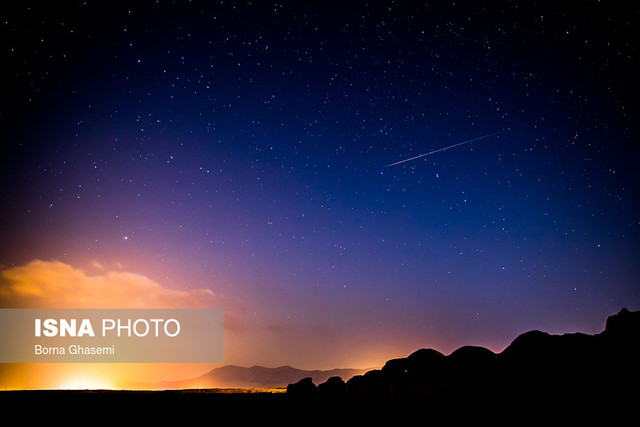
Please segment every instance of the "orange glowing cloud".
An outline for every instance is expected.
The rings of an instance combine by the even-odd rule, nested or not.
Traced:
[[[237,310],[237,305],[208,289],[202,288],[190,290],[170,289],[144,275],[119,270],[111,271],[98,262],[92,262],[91,267],[98,274],[89,274],[84,270],[60,261],[34,260],[23,265],[0,270],[0,308],[202,308],[220,308],[225,304],[225,329],[231,322],[232,330],[242,330],[242,322],[233,312]],[[157,381],[168,378],[183,379],[199,375],[211,369],[211,364],[44,364],[0,364],[0,387],[8,389],[73,388],[117,388],[120,381]],[[230,304],[235,305],[230,314],[226,309]]]
[[[13,267],[0,271],[0,307],[7,308],[213,308],[219,303],[214,292],[208,289],[183,290],[169,289],[143,275],[122,271],[109,271],[96,275],[89,275],[83,270],[59,261],[50,261],[34,260],[24,265]]]

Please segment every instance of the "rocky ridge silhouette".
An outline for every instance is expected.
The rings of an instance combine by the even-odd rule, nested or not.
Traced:
[[[433,407],[488,407],[499,405],[530,407],[556,405],[610,405],[621,406],[636,405],[638,398],[637,385],[640,378],[640,313],[622,309],[619,313],[608,318],[603,332],[595,335],[576,333],[553,335],[536,330],[520,334],[503,352],[495,353],[485,348],[470,346],[461,347],[447,356],[433,349],[421,349],[404,358],[390,360],[380,369],[355,376],[345,382],[338,377],[334,377],[317,386],[308,378],[287,386],[287,396],[299,400],[326,400],[354,402],[396,402],[429,404]]]

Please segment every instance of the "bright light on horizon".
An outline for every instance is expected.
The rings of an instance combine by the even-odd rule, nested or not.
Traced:
[[[111,381],[98,378],[84,377],[76,377],[66,380],[57,388],[61,390],[112,390],[116,388]]]

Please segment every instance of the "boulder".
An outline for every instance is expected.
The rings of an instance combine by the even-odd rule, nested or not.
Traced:
[[[338,376],[335,376],[330,378],[325,382],[318,385],[317,390],[320,395],[324,397],[341,398],[344,396],[346,388],[346,384],[342,378]]]
[[[317,390],[316,386],[313,382],[311,377],[306,377],[293,384],[289,384],[287,387],[287,395],[294,397],[308,397],[314,395]]]

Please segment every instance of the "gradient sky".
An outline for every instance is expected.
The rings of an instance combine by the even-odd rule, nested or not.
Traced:
[[[280,366],[287,364],[302,368],[369,367],[427,346],[448,353],[465,344],[481,345],[499,352],[520,333],[535,328],[553,333],[602,331],[606,317],[624,308],[640,310],[640,225],[638,149],[638,9],[620,2],[416,1],[335,2],[265,1],[161,1],[106,1],[21,2],[0,5],[0,139],[0,260],[4,306],[71,306],[70,298],[97,281],[105,291],[86,305],[153,306],[152,300],[130,301],[109,296],[109,286],[121,290],[148,281],[163,295],[181,292],[175,306],[205,305],[225,309],[225,364]],[[21,300],[13,287],[17,282],[47,289],[40,299]],[[491,134],[484,138],[393,166],[386,165]]]

